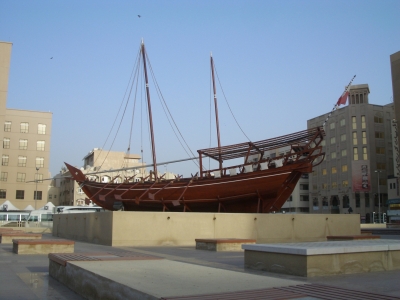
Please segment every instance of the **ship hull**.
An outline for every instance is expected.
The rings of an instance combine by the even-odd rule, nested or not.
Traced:
[[[189,178],[171,181],[130,183],[118,184],[114,183],[108,184],[89,181],[80,170],[66,164],[71,174],[81,187],[89,199],[98,205],[109,210],[123,209],[129,211],[164,211],[221,212],[264,213],[278,211],[291,194],[301,175],[312,171],[312,161],[306,160],[276,168],[239,174],[232,176],[223,176],[219,178]]]

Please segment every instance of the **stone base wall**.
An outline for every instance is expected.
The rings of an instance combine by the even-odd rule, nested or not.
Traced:
[[[69,214],[59,214],[54,216],[53,231],[53,236],[99,244],[114,246],[155,246],[160,245],[183,246],[195,246],[195,239],[218,238],[233,238],[254,239],[259,243],[303,242],[310,241],[325,241],[328,235],[360,235],[360,219],[358,214],[333,215],[329,214],[245,214],[211,213],[141,212],[116,211],[112,212]]]

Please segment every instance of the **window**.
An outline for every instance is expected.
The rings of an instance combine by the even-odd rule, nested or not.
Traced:
[[[342,134],[341,137],[340,137],[342,142],[345,141],[346,141],[346,134]]]
[[[17,173],[17,182],[25,182],[26,176],[26,174],[24,173]]]
[[[0,199],[6,199],[6,190],[4,189],[0,189]]]
[[[322,175],[327,175],[327,171],[324,167],[324,169],[322,169]]]
[[[38,181],[36,182],[42,183],[43,181],[43,174],[36,173],[35,176],[35,181]]]
[[[300,184],[300,190],[309,190],[309,185],[307,184]]]
[[[332,152],[331,154],[331,158],[334,159],[336,158],[336,152]]]
[[[34,191],[34,200],[42,200],[42,191]]]
[[[358,160],[358,148],[353,148],[353,160]]]
[[[8,166],[9,160],[9,156],[7,155],[2,155],[2,166]]]
[[[24,139],[20,139],[19,142],[19,149],[22,150],[27,150],[28,142],[28,140]]]
[[[366,129],[366,120],[365,115],[362,115],[361,118],[361,127],[362,129]]]
[[[326,208],[328,208],[328,202],[327,197],[323,197],[322,200],[322,206]]]
[[[330,129],[335,129],[335,122],[331,122],[333,123],[330,123]]]
[[[366,131],[362,131],[362,142],[365,146],[367,143],[367,138]]]
[[[319,203],[318,202],[318,198],[313,198],[313,204],[314,210],[318,210]]]
[[[352,116],[352,129],[355,130],[357,129],[356,117],[354,116]]]
[[[343,198],[343,208],[349,208],[350,206],[350,200],[348,196],[346,195],[344,195]]]
[[[42,157],[36,157],[36,168],[43,168],[44,166],[44,158]]]
[[[337,168],[336,167],[332,167],[331,170],[331,171],[332,174],[336,174],[337,172]]]
[[[344,118],[340,120],[340,125],[341,127],[346,125],[344,124],[346,123]]]
[[[312,172],[312,176],[317,176],[317,171],[313,170]]]
[[[359,193],[355,193],[356,207],[360,207],[360,194]]]
[[[328,184],[327,183],[323,183],[322,186],[322,188],[323,190],[328,189]]]
[[[383,147],[376,147],[376,154],[385,154],[385,148]]]
[[[342,171],[343,172],[347,172],[348,168],[347,169],[347,165],[342,165],[342,169],[341,167]]]
[[[317,190],[317,185],[315,183],[313,186],[313,190]]]
[[[342,183],[343,188],[344,187],[348,187],[348,180],[343,180]]]
[[[357,140],[357,132],[353,132],[352,134],[353,138],[353,145],[357,145],[358,141]]]
[[[331,145],[336,143],[336,138],[335,137],[331,137],[330,142]]]
[[[337,189],[337,182],[332,182],[331,186],[333,190],[334,189]]]
[[[386,186],[387,184],[387,179],[385,178],[380,178],[379,181],[379,185],[381,185]]]
[[[341,152],[341,156],[343,157],[347,156],[347,150],[345,149],[344,148]]]
[[[18,167],[26,167],[26,163],[27,159],[26,156],[18,156]]]
[[[8,173],[6,172],[1,172],[0,177],[0,181],[7,181],[8,177]]]
[[[324,139],[321,143],[321,146],[326,146],[326,141]]]
[[[375,132],[375,138],[380,139],[384,139],[384,132]]]
[[[362,148],[363,152],[363,160],[368,160],[367,147],[364,147]]]
[[[45,151],[45,141],[37,141],[37,151]]]
[[[365,193],[365,207],[370,207],[370,202],[369,193]]]
[[[52,194],[49,194],[48,197],[50,201],[52,198]]]
[[[383,118],[382,113],[377,113],[374,117],[374,122],[377,123],[383,123]]]
[[[23,122],[20,124],[20,132],[23,133],[28,133],[29,131],[29,123]]]
[[[309,196],[307,195],[300,195],[300,201],[309,201]]]
[[[3,141],[3,149],[9,149],[10,147],[10,139],[8,138],[4,138]]]
[[[376,167],[377,165],[377,170],[386,170],[386,164],[381,162],[377,162]]]
[[[11,132],[11,123],[10,121],[6,121],[4,124],[4,131],[7,132]]]
[[[24,199],[24,190],[16,190],[16,199]]]
[[[38,134],[46,134],[46,125],[44,124],[38,124]]]

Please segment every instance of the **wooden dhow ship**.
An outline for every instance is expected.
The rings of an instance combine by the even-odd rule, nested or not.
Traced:
[[[118,181],[120,174],[107,183],[94,182],[80,170],[66,163],[67,169],[91,201],[107,210],[148,211],[209,212],[262,213],[268,213],[278,211],[290,196],[297,183],[303,174],[311,173],[314,166],[322,162],[324,157],[321,144],[325,134],[322,126],[278,137],[255,142],[247,142],[225,146],[221,146],[218,119],[217,101],[214,74],[214,63],[211,55],[211,63],[217,131],[218,147],[198,150],[199,171],[189,178],[164,179],[163,176],[158,176],[152,119],[150,95],[147,75],[145,46],[142,41],[141,48],[141,54],[143,61],[152,149],[153,169],[148,177],[144,178],[137,182],[134,181],[135,175]],[[210,170],[204,168],[203,161],[206,157],[218,161],[218,167]],[[286,149],[284,154],[272,158],[271,153],[276,153],[278,149]],[[242,158],[242,163],[225,167],[227,161],[237,161]]]

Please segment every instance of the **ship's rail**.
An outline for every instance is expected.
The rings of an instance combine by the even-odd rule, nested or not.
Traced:
[[[307,159],[312,161],[318,157],[324,155],[321,144],[325,133],[322,127],[314,128],[271,139],[255,142],[242,143],[228,146],[198,150],[200,163],[200,177],[204,176],[209,177],[212,173],[216,177],[228,175],[227,172],[234,176],[239,170],[239,173],[249,172],[259,170],[267,169],[271,167],[278,167],[295,162],[300,160]],[[236,166],[222,167],[212,170],[203,170],[202,163],[203,156],[209,157],[220,162],[221,167],[223,161],[243,157],[245,163]],[[289,153],[274,158],[264,157],[265,152],[285,147],[290,147]],[[249,161],[249,157],[255,156],[258,158],[253,161]]]

